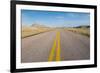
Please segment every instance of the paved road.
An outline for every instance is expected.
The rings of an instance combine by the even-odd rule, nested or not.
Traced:
[[[32,62],[39,62],[54,61],[61,61],[74,60],[78,60],[89,59],[90,57],[90,41],[88,37],[78,34],[68,31],[61,30],[57,30],[55,31],[51,31],[43,33],[33,36],[22,39],[22,47],[21,56],[21,60],[23,63]]]

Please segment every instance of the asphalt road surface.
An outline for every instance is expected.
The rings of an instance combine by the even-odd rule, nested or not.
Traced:
[[[84,36],[76,33],[71,32],[66,30],[67,31],[61,30],[57,30],[55,31],[51,31],[43,33],[33,36],[22,39],[22,43],[21,56],[21,62],[23,63],[38,62],[42,62],[57,61],[61,61],[76,60],[85,60],[90,59],[90,41],[89,37]]]

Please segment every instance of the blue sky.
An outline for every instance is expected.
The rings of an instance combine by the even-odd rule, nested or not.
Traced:
[[[63,12],[49,11],[44,11],[30,10],[21,10],[21,13],[22,25],[26,25],[29,26],[35,23],[41,24],[46,26],[55,27],[71,27],[83,25],[90,25],[90,14],[88,13],[84,13],[80,12],[82,13],[76,12]]]

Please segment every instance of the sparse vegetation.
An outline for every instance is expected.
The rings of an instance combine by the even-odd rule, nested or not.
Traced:
[[[88,27],[84,27],[80,26],[82,27],[69,28],[66,29],[69,31],[70,31],[84,35],[88,37],[90,37],[90,28]]]
[[[32,26],[22,26],[22,36],[21,37],[23,38],[36,35],[42,33],[49,31],[58,29],[62,29],[67,30],[72,32],[77,33],[90,37],[90,26],[84,26],[72,27],[66,28],[68,27],[60,27],[52,28],[41,25],[37,24],[33,24]]]
[[[23,38],[35,35],[45,32],[52,30],[50,28],[42,27],[35,27],[29,26],[25,26],[23,27],[22,28],[22,36],[21,37]]]

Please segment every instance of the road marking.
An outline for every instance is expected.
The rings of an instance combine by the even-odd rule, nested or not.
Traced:
[[[51,50],[48,61],[52,61],[53,59],[56,46],[56,38],[55,38],[52,49]]]
[[[56,55],[56,61],[60,61],[60,32],[57,32],[57,42]]]
[[[53,59],[57,60],[55,61],[60,61],[60,32],[56,32],[56,37],[53,44],[52,49],[51,49],[48,61],[53,61]],[[55,56],[56,54],[56,57]],[[55,57],[55,58],[54,58],[54,57]]]

